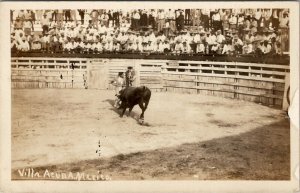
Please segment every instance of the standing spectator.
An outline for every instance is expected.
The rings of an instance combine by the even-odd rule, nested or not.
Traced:
[[[118,27],[120,26],[120,22],[119,17],[120,19],[120,14],[118,10],[117,10],[113,12],[113,26]]]
[[[171,9],[169,9],[169,10],[166,15],[167,15],[167,18],[169,21],[170,34],[174,34],[176,32],[176,28],[175,15],[175,11]]]
[[[125,71],[126,83],[126,87],[129,87],[134,86],[134,82],[136,78],[135,75],[135,70],[134,72],[133,67],[129,66],[127,69],[126,73]]]
[[[238,33],[242,35],[243,35],[244,23],[244,15],[242,14],[238,14],[237,23]]]
[[[141,15],[140,22],[141,27],[147,27],[148,25],[148,16],[146,10],[143,10]]]
[[[221,20],[221,16],[219,12],[220,11],[217,11],[213,13],[212,18],[212,25],[215,31],[216,30],[223,30],[222,27]]]
[[[61,9],[60,8],[57,12],[56,16],[57,18],[57,24],[58,28],[61,28],[63,24],[63,10]]]
[[[66,10],[65,11],[65,22],[72,20],[71,19],[71,11],[72,10],[68,9]]]
[[[258,30],[258,26],[257,21],[253,16],[250,20],[250,25],[251,33],[256,33]]]
[[[79,9],[76,11],[78,11],[80,18],[82,26],[84,23],[85,10],[83,9]]]
[[[257,9],[254,13],[254,17],[257,22],[257,30],[260,31],[261,27],[262,14],[261,9]]]
[[[229,21],[230,29],[234,32],[236,32],[237,25],[238,19],[237,21],[237,16],[233,13],[232,13],[229,19]]]
[[[17,17],[15,22],[14,25],[14,29],[16,30],[23,29],[23,22],[19,19],[21,18]]]
[[[229,29],[230,25],[229,26],[229,21],[230,13],[228,9],[226,9],[222,15],[221,18],[223,28],[223,32],[224,34],[225,29]]]
[[[273,9],[273,11],[271,19],[272,23],[272,27],[277,31],[279,26],[279,22],[278,11],[277,9]]]
[[[109,16],[107,12],[106,11],[101,15],[100,20],[101,18],[101,23],[104,24],[105,27],[109,27]]]
[[[41,21],[41,25],[43,30],[43,34],[47,33],[49,30],[49,19],[48,19],[46,14],[42,15],[44,16]]]
[[[199,27],[200,25],[200,21],[201,13],[199,9],[192,9],[191,14],[192,26],[195,26]]]
[[[23,23],[25,19],[25,14],[24,10],[20,10],[18,14],[18,16]]]
[[[190,25],[190,23],[191,17],[190,19],[191,15],[191,9],[185,9],[185,25]]]
[[[98,11],[94,9],[95,10],[92,10],[90,15],[92,22],[91,24],[93,24],[91,25],[97,29],[98,29],[99,16],[99,12]]]
[[[34,30],[33,25],[33,18],[32,11],[31,10],[27,10],[25,14],[25,17],[24,21],[27,21],[31,23],[31,27],[33,31]]]
[[[153,9],[152,9],[149,15],[149,25],[153,28],[151,29],[156,29],[156,19],[157,15],[155,10]]]
[[[108,16],[108,26],[113,26],[113,22],[114,24],[113,19],[113,10],[108,10],[107,14]]]
[[[53,22],[54,20],[56,23],[57,19],[57,14],[58,10],[53,10],[51,18]]]
[[[42,19],[43,15],[43,10],[36,10],[36,19],[37,23],[40,23]]]
[[[288,12],[286,11],[285,10],[282,14],[282,15],[279,19],[279,28],[286,28],[284,29],[288,28],[289,22]]]
[[[160,32],[162,31],[165,24],[165,14],[163,10],[161,10],[163,9],[159,10],[157,17],[158,18],[157,21],[157,27],[158,25],[157,31]]]
[[[283,11],[282,15],[283,16],[279,17],[279,27],[281,35],[281,48],[282,52],[286,52],[289,51],[289,20],[288,13],[287,11]]]
[[[92,25],[93,21],[91,15],[88,11],[86,11],[84,17],[84,25],[86,26],[90,24]],[[99,23],[97,22],[95,22],[95,25]]]
[[[14,19],[13,17],[14,13],[13,15],[14,10],[10,10],[10,22],[13,23]]]
[[[32,24],[30,20],[25,20],[24,25],[24,31],[25,35],[30,35],[31,33],[32,28]]]
[[[267,9],[265,12],[265,20],[264,25],[266,28],[273,27],[269,25],[271,25],[272,20],[271,16],[272,18],[272,13],[270,9]]]
[[[77,23],[76,12],[76,11],[77,10],[74,9],[70,10],[70,15],[71,21],[75,21],[75,23]]]
[[[140,26],[139,27],[140,15],[138,12],[139,11],[134,10],[132,18],[132,26],[131,26],[133,30],[139,30]]]
[[[180,15],[178,16],[176,26],[177,24],[177,29],[178,31],[182,31],[184,28],[184,18],[183,13],[184,12],[180,11]]]
[[[209,30],[209,10],[205,9],[202,9],[201,16],[201,21],[203,24],[204,30],[207,31]]]

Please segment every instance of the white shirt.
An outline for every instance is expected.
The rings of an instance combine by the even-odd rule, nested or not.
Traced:
[[[17,50],[25,51],[29,51],[29,47],[30,49],[28,41],[22,42],[24,41],[22,41],[17,48],[19,49]]]
[[[221,42],[225,41],[225,39],[224,35],[220,34],[216,37],[216,41],[219,43],[223,43]]]

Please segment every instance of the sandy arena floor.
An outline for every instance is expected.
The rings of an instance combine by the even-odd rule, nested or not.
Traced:
[[[138,124],[137,119],[142,110],[136,105],[131,116],[120,118],[118,113],[112,106],[114,95],[114,91],[63,89],[12,89],[12,179],[21,179],[16,169],[29,168],[34,168],[38,171],[47,168],[60,172],[87,172],[93,174],[100,173],[108,175],[114,180],[125,179],[191,179],[195,180],[212,179],[241,179],[288,180],[290,175],[289,122],[282,111],[249,102],[221,98],[210,96],[167,93],[153,93],[149,106],[145,114],[145,125]],[[95,152],[101,150],[101,155]],[[100,140],[101,147],[97,147]]]

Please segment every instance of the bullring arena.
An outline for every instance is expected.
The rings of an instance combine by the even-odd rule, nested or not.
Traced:
[[[207,180],[231,179],[258,180],[288,180],[290,176],[290,143],[289,120],[284,109],[287,104],[285,100],[289,70],[289,65],[272,63],[268,61],[247,63],[242,61],[219,61],[214,58],[210,60],[189,60],[177,57],[176,60],[138,59],[127,58],[123,59],[109,58],[81,58],[23,57],[15,54],[12,58],[12,180],[44,178],[30,175],[30,170],[40,174],[46,170],[57,173],[78,172],[93,175],[103,174],[113,180],[172,179]],[[132,66],[136,72],[137,78],[135,84],[148,86],[153,93],[148,108],[145,113],[145,122],[142,126],[137,120],[142,110],[136,105],[131,115],[119,118],[120,111],[113,107],[115,96],[114,88],[110,83],[119,71],[125,71],[128,66]]]
[[[11,180],[192,180],[290,180],[290,126],[287,110],[289,105],[290,67],[290,41],[298,40],[290,38],[290,18],[295,13],[286,8],[243,8],[215,8],[217,4],[208,9],[209,3],[193,6],[191,2],[184,6],[161,4],[163,8],[149,7],[145,3],[138,9],[134,2],[122,4],[118,2],[115,7],[106,7],[102,1],[98,8],[86,9],[87,4],[77,9],[66,6],[61,9],[33,9],[10,9],[11,75],[12,101],[11,156]],[[128,67],[133,67],[135,74],[134,86],[147,86],[152,94],[142,125],[139,119],[141,110],[137,104],[129,116],[120,117],[120,110],[114,107],[115,95],[115,87],[112,83],[120,72],[125,72]]]

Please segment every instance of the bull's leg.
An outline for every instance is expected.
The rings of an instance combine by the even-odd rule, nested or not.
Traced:
[[[130,114],[134,106],[133,105],[129,107],[128,117],[129,115],[130,117]]]
[[[140,115],[140,119],[144,119],[144,112],[146,111],[149,101],[146,101],[144,105],[144,103],[142,100],[139,104],[139,105],[142,110],[142,114]]]
[[[124,105],[123,110],[120,116],[120,117],[124,117],[123,116],[125,112],[127,107],[125,106]]]
[[[145,108],[142,100],[139,104],[140,109],[141,107],[142,112],[140,116],[140,119],[144,119],[144,116]]]

